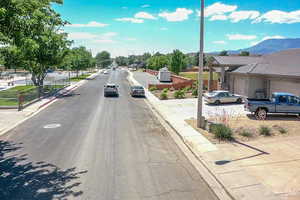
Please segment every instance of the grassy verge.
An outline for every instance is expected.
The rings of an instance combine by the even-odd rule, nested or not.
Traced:
[[[194,80],[198,80],[198,72],[181,72],[179,75],[184,77],[187,78]],[[209,72],[203,72],[203,76],[204,80],[209,80]],[[219,77],[217,73],[215,71],[213,74],[213,80],[218,80]]]
[[[78,82],[82,80],[85,80],[88,76],[89,78],[90,74],[85,74],[81,75],[77,77],[70,78],[70,81],[73,82]]]
[[[18,96],[21,92],[24,96],[24,104],[28,103],[40,97],[36,86],[30,86],[32,85],[28,86],[18,86],[8,89],[9,90],[0,91],[0,106],[17,106],[18,104]],[[66,86],[64,85],[57,85],[53,86],[44,86],[44,92],[45,94],[53,92]]]

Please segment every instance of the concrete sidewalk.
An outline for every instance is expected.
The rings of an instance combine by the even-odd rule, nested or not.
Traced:
[[[219,148],[219,146],[213,144],[198,132],[186,123],[185,120],[195,117],[196,105],[192,101],[196,100],[179,100],[175,100],[161,101],[146,89],[146,97],[149,102],[171,127],[173,127],[184,142],[193,152],[201,162],[234,199],[241,200],[239,199],[251,200],[255,199],[264,200],[273,200],[280,199],[279,195],[276,195],[267,184],[257,178],[246,169],[240,166],[238,162],[232,162],[229,164],[224,164],[229,160],[233,160],[224,153],[224,148]],[[140,84],[134,77],[133,73],[130,73],[129,78],[134,84]],[[240,147],[239,151],[244,151]],[[228,108],[229,112],[231,109],[229,106]],[[204,107],[205,110],[208,107]]]
[[[48,106],[56,101],[59,96],[68,94],[79,87],[84,84],[87,80],[83,80],[76,83],[74,83],[67,87],[59,91],[56,95],[41,99],[41,100],[27,107],[21,111],[19,111],[15,109],[0,109],[0,136],[22,123]],[[89,77],[88,78],[92,79],[100,73],[100,71],[98,72],[93,74]]]

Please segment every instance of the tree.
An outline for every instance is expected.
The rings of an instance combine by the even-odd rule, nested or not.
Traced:
[[[89,52],[86,48],[81,46],[82,47],[76,47],[70,50],[69,51],[65,59],[63,66],[63,68],[76,71],[78,78],[79,71],[81,70],[85,70],[89,68],[91,68],[95,66],[95,60],[92,56],[91,52]]]
[[[128,66],[128,58],[127,58],[123,56],[120,56],[115,58],[116,63],[120,66]]]
[[[147,66],[149,69],[158,70],[164,67],[168,67],[170,62],[169,63],[169,59],[168,56],[164,55],[160,55],[156,56],[155,55],[153,56],[147,60]]]
[[[8,65],[15,65],[15,62],[22,62],[27,70],[31,72],[32,76],[32,80],[35,85],[40,87],[42,86],[48,69],[61,63],[66,53],[66,51],[71,42],[67,40],[67,34],[59,32],[62,26],[64,26],[67,22],[61,19],[60,15],[53,10],[50,3],[62,3],[62,0],[30,0],[24,1],[6,0],[2,0],[0,4],[0,42],[9,46],[7,56],[4,60],[6,61]],[[8,58],[12,55],[17,55],[15,59],[20,59],[13,62]]]
[[[224,50],[225,51],[221,51],[219,54],[219,56],[228,56],[228,52]]]
[[[185,66],[186,66],[185,60],[185,56],[182,52],[178,50],[174,50],[172,56],[171,54],[170,70],[176,74],[180,74],[179,73],[184,67]]]
[[[240,54],[240,56],[250,56],[250,52],[246,51],[242,51]]]
[[[98,67],[105,68],[109,66],[110,64],[111,66],[112,60],[110,56],[110,53],[106,51],[101,51],[103,52],[98,53],[95,58],[96,59],[96,63]]]

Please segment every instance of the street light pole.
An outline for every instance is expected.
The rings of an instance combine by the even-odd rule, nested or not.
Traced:
[[[199,60],[199,64],[198,83],[198,101],[197,120],[197,127],[200,128],[204,128],[205,122],[205,120],[203,116],[202,115],[203,93],[203,76],[204,58],[204,7],[205,3],[204,0],[201,0],[201,4],[200,23],[200,43]]]

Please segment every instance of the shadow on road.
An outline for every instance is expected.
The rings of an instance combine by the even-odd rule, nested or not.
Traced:
[[[86,173],[87,171],[76,172],[76,168],[72,168],[64,170],[60,169],[54,165],[43,162],[34,163],[29,161],[26,154],[21,155],[17,154],[18,150],[22,149],[21,144],[17,144],[5,141],[0,141],[0,200],[41,200],[60,199],[64,199],[72,196],[77,197],[83,194],[83,192],[75,189],[81,184],[79,181],[80,175]]]

